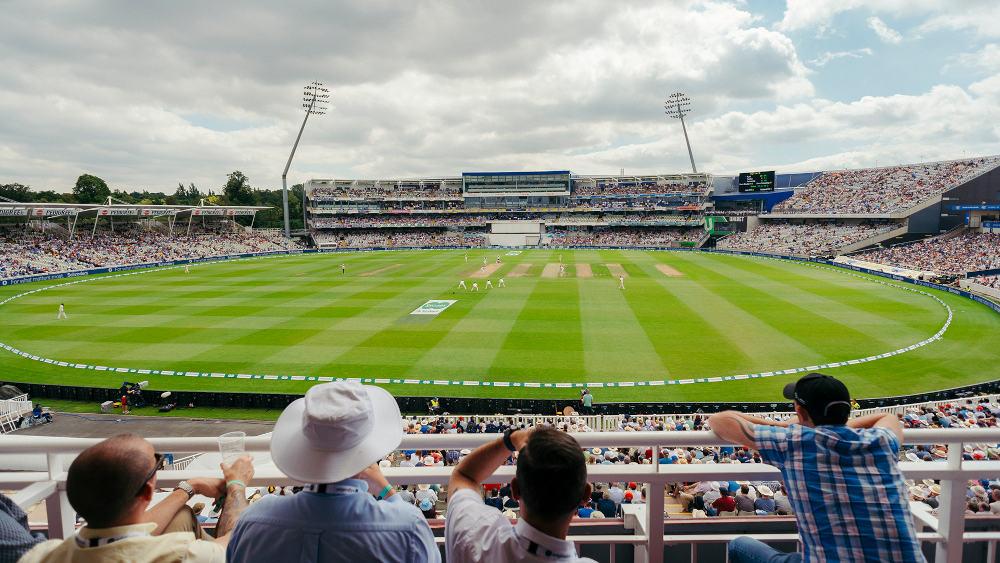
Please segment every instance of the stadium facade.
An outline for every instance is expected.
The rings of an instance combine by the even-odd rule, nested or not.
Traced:
[[[863,250],[926,239],[993,231],[998,215],[989,205],[1000,204],[1000,158],[977,158],[866,169],[778,174],[771,190],[741,194],[735,178],[710,174],[580,175],[567,170],[524,172],[470,172],[457,176],[404,179],[313,179],[305,184],[304,222],[317,248],[468,247],[529,247],[698,248],[706,246],[802,257],[849,255]]]

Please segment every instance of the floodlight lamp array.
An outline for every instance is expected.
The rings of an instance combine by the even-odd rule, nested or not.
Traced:
[[[669,96],[667,101],[665,103],[665,113],[672,118],[681,118],[685,115],[690,112],[690,109],[683,106],[690,106],[690,99],[686,97],[681,93],[676,93]]]
[[[308,114],[321,115],[325,114],[327,106],[323,104],[329,104],[329,90],[322,87],[322,83],[314,82],[304,87],[303,97],[303,107]]]

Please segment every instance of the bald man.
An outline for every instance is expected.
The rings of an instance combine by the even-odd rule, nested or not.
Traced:
[[[247,505],[245,486],[253,476],[252,456],[245,454],[231,465],[221,463],[223,479],[198,477],[181,483],[173,492],[154,507],[148,508],[157,485],[157,471],[164,467],[163,457],[154,451],[150,443],[137,436],[125,434],[110,438],[82,452],[73,462],[67,474],[66,493],[73,508],[88,524],[66,540],[50,540],[36,546],[21,559],[21,563],[111,561],[150,562],[224,562],[230,533],[240,513]],[[194,514],[186,504],[194,494],[218,498],[226,495],[225,506],[217,524],[215,540],[204,534]]]

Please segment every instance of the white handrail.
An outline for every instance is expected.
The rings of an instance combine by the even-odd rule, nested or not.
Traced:
[[[903,442],[909,444],[948,444],[948,459],[945,463],[900,462],[899,467],[907,478],[917,479],[932,478],[941,481],[942,490],[936,534],[921,533],[921,540],[935,542],[938,563],[958,563],[962,559],[962,541],[994,541],[999,538],[964,534],[966,480],[1000,475],[1000,461],[962,461],[962,446],[966,443],[1000,443],[1000,428],[905,430]],[[24,436],[14,436],[0,439],[0,455],[25,454],[46,454],[49,473],[0,473],[0,488],[30,487],[18,498],[24,502],[33,501],[48,493],[49,538],[60,538],[73,531],[75,514],[66,497],[64,455],[76,454],[101,441],[97,439]],[[655,464],[588,465],[588,479],[597,482],[635,481],[648,484],[653,492],[668,483],[707,480],[768,480],[781,478],[778,469],[764,464]],[[658,453],[661,447],[715,446],[732,445],[708,431],[685,432],[589,432],[572,434],[582,447],[651,447]],[[398,450],[474,448],[496,439],[497,434],[405,434]],[[384,473],[391,484],[448,483],[452,467],[385,468]],[[217,439],[213,437],[189,438],[149,438],[155,450],[163,452],[176,451],[203,453],[217,451]],[[181,469],[159,472],[157,485],[168,487],[196,476],[219,477],[219,471]],[[645,519],[643,530],[657,530],[664,512],[663,495],[650,494],[644,507]],[[253,486],[297,484],[271,464],[256,470]],[[644,546],[649,561],[661,561],[665,537],[657,533],[648,534],[636,532],[645,537],[644,541],[627,541]],[[250,452],[269,451],[270,435],[246,438],[246,450]],[[506,482],[515,474],[516,466],[501,466],[494,474],[497,481]],[[931,520],[924,518],[918,526],[921,530]],[[666,536],[671,541],[686,541],[677,536]],[[702,540],[695,538],[687,540],[695,544]]]

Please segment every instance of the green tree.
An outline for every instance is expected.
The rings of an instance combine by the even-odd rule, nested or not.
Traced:
[[[35,194],[34,201],[38,202],[59,203],[64,203],[65,201],[64,196],[55,192],[56,191],[49,190],[40,192]]]
[[[241,171],[235,171],[228,175],[228,180],[223,189],[223,195],[227,203],[231,205],[256,205],[257,199],[253,191],[249,185],[249,180]]]
[[[73,189],[73,193],[80,203],[102,203],[107,197],[111,195],[111,190],[101,178],[88,174],[83,174],[78,179]]]
[[[16,183],[12,183],[10,184],[0,184],[0,196],[20,202],[29,202],[33,201],[34,195],[29,186]]]
[[[132,195],[128,193],[118,190],[114,190],[111,195],[116,199],[131,204],[136,202],[136,198]]]

